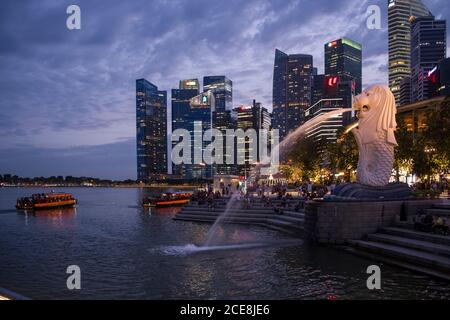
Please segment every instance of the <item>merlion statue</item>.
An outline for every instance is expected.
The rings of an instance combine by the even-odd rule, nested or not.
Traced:
[[[359,153],[359,158],[357,170],[357,182],[369,186],[383,186],[388,184],[392,173],[394,158],[394,148],[397,144],[394,133],[397,125],[395,117],[396,113],[395,97],[387,86],[379,85],[373,85],[365,90],[360,94],[354,97],[353,104],[353,108],[357,110],[358,126],[352,130],[354,136],[358,145]]]
[[[353,108],[357,110],[358,124],[352,131],[357,143],[359,151],[359,159],[357,169],[357,182],[338,185],[335,189],[332,196],[361,199],[402,199],[407,198],[411,195],[411,191],[407,184],[401,183],[388,183],[392,173],[394,158],[394,149],[397,145],[394,133],[397,125],[395,117],[396,113],[396,106],[394,96],[388,87],[383,85],[373,85],[365,90],[360,94],[354,97],[353,104]]]

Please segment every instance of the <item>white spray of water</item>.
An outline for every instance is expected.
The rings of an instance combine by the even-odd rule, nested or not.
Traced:
[[[282,155],[293,146],[295,142],[299,140],[304,134],[315,126],[326,120],[330,118],[335,117],[345,112],[349,112],[354,109],[348,108],[339,108],[341,109],[336,109],[323,114],[317,116],[309,120],[292,132],[287,135],[271,152],[279,152],[280,156]]]
[[[198,253],[216,251],[241,250],[245,250],[262,248],[273,247],[277,247],[294,246],[303,244],[303,241],[299,239],[286,239],[284,240],[279,240],[273,241],[252,243],[232,244],[221,245],[203,246],[198,246],[193,244],[189,244],[180,246],[164,246],[150,249],[149,252],[156,252],[161,253],[165,255],[182,256]]]
[[[340,108],[328,112],[315,117],[307,121],[302,125],[301,125],[295,130],[289,134],[272,150],[272,155],[277,151],[281,157],[287,149],[288,151],[297,140],[301,138],[306,132],[318,124],[330,118],[335,117],[345,112],[349,112],[353,110],[352,108]],[[225,210],[219,215],[214,223],[208,232],[206,240],[204,246],[211,246],[212,242],[214,239],[217,230],[220,224],[229,214],[232,210],[230,209],[236,208],[237,200],[241,197],[237,194],[233,194],[228,201]],[[270,156],[262,161],[262,164],[270,163]],[[253,168],[250,173],[250,177],[252,174],[257,168]]]
[[[210,246],[211,245],[217,230],[220,224],[225,218],[234,206],[237,201],[240,197],[241,196],[237,193],[233,193],[228,201],[226,206],[224,212],[219,215],[214,223],[208,232],[207,237],[207,238],[204,245],[206,246]]]

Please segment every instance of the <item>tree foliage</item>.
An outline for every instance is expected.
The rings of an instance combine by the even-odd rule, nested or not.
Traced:
[[[341,129],[337,134],[337,139],[336,143],[331,143],[327,144],[326,152],[326,156],[328,160],[330,169],[335,172],[345,172],[347,177],[349,178],[353,175],[351,173],[357,168],[358,160],[358,149],[356,141],[352,133],[350,132],[346,133]]]
[[[319,141],[304,136],[296,142],[288,153],[289,163],[291,167],[290,171],[291,175],[291,179],[300,180],[306,180],[311,178],[315,176],[320,172],[323,159],[322,155],[323,143]]]

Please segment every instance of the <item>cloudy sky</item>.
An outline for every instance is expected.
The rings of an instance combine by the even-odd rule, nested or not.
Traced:
[[[256,99],[271,109],[273,59],[275,47],[287,53],[304,53],[314,55],[314,65],[323,72],[323,45],[327,42],[345,36],[363,44],[363,85],[387,82],[387,0],[190,0],[146,0],[112,1],[42,0],[26,1],[5,0],[0,2],[0,174],[9,173],[25,176],[84,175],[116,179],[135,178],[135,79],[143,77],[155,83],[162,91],[177,87],[179,78],[201,78],[205,75],[225,75],[233,80],[234,105],[247,104]],[[66,7],[71,4],[78,4],[81,9],[81,30],[67,30],[66,25]],[[382,11],[382,30],[370,30],[366,27],[367,9],[369,5],[379,5]],[[448,0],[423,0],[437,17],[450,19]]]

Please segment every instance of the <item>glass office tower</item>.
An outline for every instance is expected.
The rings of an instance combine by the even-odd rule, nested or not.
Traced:
[[[192,123],[190,123],[190,113],[191,109],[190,104],[190,99],[198,95],[199,93],[198,80],[197,83],[193,80],[181,80],[180,83],[179,89],[172,89],[171,95],[172,125],[172,132],[178,129],[182,129],[191,130]],[[172,174],[180,178],[189,178],[188,175],[189,169],[188,171],[189,164],[172,164]],[[172,142],[172,147],[178,143],[176,142]]]
[[[157,86],[153,84],[145,79],[136,79],[136,131],[137,153],[137,179],[141,181],[148,182],[164,178],[167,173],[167,92],[158,90]]]
[[[225,76],[217,76],[205,76],[203,79],[203,92],[212,91],[215,99],[214,105],[212,109],[212,124],[213,128],[220,130],[224,137],[224,141],[226,141],[226,129],[235,129],[235,120],[233,117],[231,112],[232,108],[232,81]],[[213,167],[213,174],[223,174],[228,175],[236,173],[236,166],[233,164],[228,164],[225,163],[221,164],[215,164]],[[223,152],[225,155],[226,149],[226,145],[224,142],[224,148]]]
[[[411,103],[418,101],[427,99],[430,97],[428,81],[428,73],[442,60],[446,57],[446,20],[437,20],[430,16],[411,19]]]
[[[257,135],[255,141],[251,136],[245,137],[240,137],[236,139],[237,149],[236,156],[245,159],[245,164],[238,165],[238,174],[242,176],[247,176],[256,163],[262,161],[260,157],[261,153],[259,149],[260,145],[260,133],[261,129],[267,130],[267,141],[269,145],[270,134],[269,131],[271,128],[271,116],[267,109],[263,107],[260,103],[253,100],[253,104],[250,106],[241,106],[235,109],[237,116],[237,129],[242,129],[244,132],[249,129],[254,129]],[[257,154],[255,158],[251,157],[253,153]]]
[[[432,16],[430,12],[420,0],[388,0],[388,33],[389,67],[389,85],[395,97],[397,104],[400,103],[400,87],[402,79],[410,76],[411,71],[410,66],[411,44],[410,21],[410,17]]]
[[[312,55],[298,54],[289,55],[277,49],[276,48],[275,55],[273,81],[273,112],[272,117],[273,129],[279,129],[280,141],[290,132],[294,130],[300,125],[305,122],[304,112],[311,104],[312,93],[311,95],[313,72],[314,74],[313,63],[313,59]]]
[[[362,46],[358,43],[352,40],[344,38],[332,41],[325,44],[325,75],[336,75],[352,77],[355,81],[355,93],[357,94],[361,93],[362,87]]]

